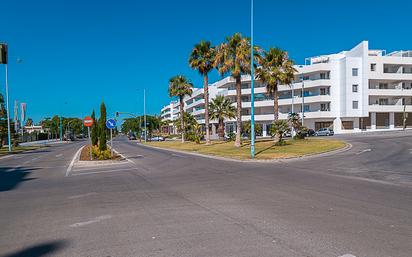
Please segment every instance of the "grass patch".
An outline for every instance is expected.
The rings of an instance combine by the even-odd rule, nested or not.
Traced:
[[[12,152],[10,153],[8,151],[8,147],[4,147],[0,148],[0,156],[6,155],[8,154],[15,154],[27,151],[34,150],[41,148],[43,146],[19,146],[15,147],[12,147]]]
[[[270,159],[285,158],[298,157],[311,154],[321,153],[338,149],[345,147],[346,143],[340,140],[329,139],[308,138],[310,139],[298,140],[287,140],[285,146],[276,146],[273,140],[260,140],[255,142],[255,159],[265,160]],[[166,141],[162,142],[149,142],[145,144],[149,145],[164,148],[193,152],[210,155],[239,159],[250,159],[250,141],[243,141],[241,147],[239,148],[234,147],[234,142],[211,141],[213,142],[209,145],[204,144],[206,143],[197,144],[193,142],[186,142],[183,144],[179,141]]]

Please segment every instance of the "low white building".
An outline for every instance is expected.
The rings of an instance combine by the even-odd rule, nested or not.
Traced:
[[[348,51],[343,51],[339,53],[307,58],[304,65],[296,65],[297,72],[293,85],[279,85],[279,119],[287,119],[289,112],[304,113],[304,125],[315,130],[325,127],[333,128],[336,133],[358,132],[368,130],[388,130],[403,129],[404,110],[406,114],[406,127],[412,127],[412,51],[398,51],[386,54],[385,50],[369,50],[368,41],[364,41]],[[255,85],[255,122],[262,124],[262,130],[259,135],[266,136],[273,119],[274,108],[273,99],[267,93],[265,85],[256,80]],[[200,124],[204,124],[204,110],[203,89],[195,89],[191,97],[185,97],[185,110],[193,114]],[[236,107],[236,92],[234,78],[227,77],[210,85],[210,100],[218,94],[222,94],[231,99]],[[251,101],[250,76],[242,76],[242,121],[250,120]],[[235,131],[235,120],[228,120],[226,124],[226,132]]]

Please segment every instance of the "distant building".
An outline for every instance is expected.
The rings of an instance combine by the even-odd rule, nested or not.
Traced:
[[[364,41],[348,51],[343,51],[339,53],[307,58],[304,65],[296,65],[297,72],[292,85],[279,85],[279,119],[287,119],[288,113],[292,112],[292,101],[293,103],[293,111],[300,114],[304,113],[304,125],[315,130],[326,127],[333,128],[336,134],[342,133],[366,131],[403,129],[404,110],[406,114],[406,126],[412,128],[412,51],[397,51],[386,54],[386,50],[369,50],[368,41]],[[267,94],[266,86],[257,80],[255,86],[255,122],[262,124],[262,131],[257,135],[268,136],[268,131],[273,121],[273,98]],[[193,114],[199,123],[204,124],[204,110],[203,89],[194,89],[192,96],[185,98],[185,110]],[[234,78],[227,77],[210,85],[210,101],[218,94],[222,94],[231,99],[236,107],[236,92]],[[250,86],[251,76],[242,76],[242,121],[250,120],[251,96]],[[226,132],[235,131],[236,125],[235,119],[225,121]],[[216,132],[213,126],[212,134]]]

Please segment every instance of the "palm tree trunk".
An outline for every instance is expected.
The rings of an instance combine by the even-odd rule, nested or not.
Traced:
[[[209,105],[208,85],[208,76],[206,73],[204,76],[204,92],[205,110],[205,117],[206,135],[206,143],[207,145],[210,144],[210,140],[209,121],[209,108],[208,103]]]
[[[279,110],[278,95],[278,91],[277,84],[274,89],[273,94],[274,100],[273,98],[274,104],[274,121],[276,122],[278,120],[279,116]],[[276,142],[279,138],[276,134],[274,137],[274,141]]]
[[[276,86],[273,93],[274,101],[274,121],[277,121],[279,117],[278,114],[279,116],[279,111],[278,94],[278,90],[277,86]]]
[[[181,121],[181,136],[182,134],[181,142],[184,143],[185,141],[184,137],[185,133],[184,120],[184,108],[183,110],[184,106],[183,97],[180,97],[180,113],[181,117],[180,115]]]
[[[236,132],[235,148],[236,147],[240,147],[241,145],[240,141],[241,131],[241,113],[242,109],[241,94],[241,77],[240,74],[237,78],[236,76],[236,84],[237,110]]]
[[[224,138],[224,121],[223,119],[219,119],[219,125],[218,132],[220,139]]]

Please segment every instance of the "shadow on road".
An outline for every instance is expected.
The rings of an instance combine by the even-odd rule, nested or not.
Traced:
[[[27,178],[27,177],[31,172],[32,171],[36,169],[37,168],[32,168],[16,167],[18,168],[10,167],[0,167],[0,192],[12,190],[22,182],[35,179],[36,178]]]
[[[68,242],[64,240],[55,240],[57,241],[52,241],[39,244],[25,248],[16,252],[7,254],[2,256],[3,257],[39,257],[48,255],[49,256],[54,256],[53,252],[54,253],[62,249],[68,245]]]

